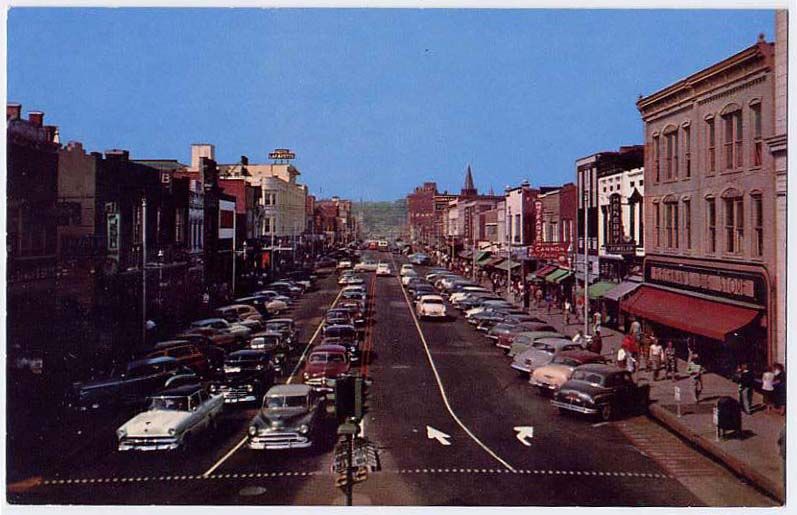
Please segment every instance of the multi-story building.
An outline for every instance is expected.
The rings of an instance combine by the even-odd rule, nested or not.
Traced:
[[[431,242],[434,236],[435,222],[435,196],[438,195],[436,182],[425,182],[422,186],[416,187],[414,191],[407,195],[407,217],[410,239],[413,241],[418,241],[427,244]]]
[[[624,310],[643,319],[650,329],[665,338],[672,338],[683,347],[686,340],[693,338],[706,365],[716,371],[731,372],[739,362],[749,361],[758,370],[777,359],[776,327],[785,322],[778,317],[777,292],[785,283],[776,274],[778,236],[776,175],[772,154],[765,151],[764,142],[775,135],[775,45],[760,37],[757,43],[732,56],[637,101],[643,122],[646,146],[644,216],[645,284],[622,306]]]

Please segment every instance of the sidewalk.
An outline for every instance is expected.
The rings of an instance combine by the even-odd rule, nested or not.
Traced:
[[[713,408],[717,399],[726,396],[738,399],[737,384],[717,374],[707,373],[703,375],[703,389],[700,402],[695,404],[689,378],[686,374],[686,362],[678,360],[679,375],[676,381],[664,380],[663,369],[657,381],[652,381],[652,372],[640,371],[635,374],[636,382],[650,384],[650,398],[649,415],[668,428],[704,451],[781,502],[785,502],[785,493],[782,464],[778,446],[779,433],[785,422],[785,417],[764,411],[762,397],[756,392],[753,397],[753,415],[742,414],[742,434],[729,434],[726,438],[718,440],[713,420]],[[562,311],[553,309],[550,315],[544,307],[537,309],[532,305],[529,309],[530,314],[546,320],[563,334],[571,336],[585,326],[571,317],[571,324],[565,325]],[[602,354],[613,361],[624,334],[604,326],[601,331],[603,338]],[[674,386],[679,386],[681,391],[681,417],[677,416],[677,404],[674,398]],[[514,296],[508,295],[508,300],[515,302]]]

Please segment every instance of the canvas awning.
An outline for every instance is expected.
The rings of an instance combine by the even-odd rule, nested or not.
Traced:
[[[604,294],[613,289],[618,285],[615,283],[604,281],[599,281],[595,283],[588,286],[588,296],[592,299],[597,299],[603,297]]]
[[[502,263],[505,259],[505,258],[495,256],[490,258],[482,265],[484,266],[497,267],[498,264]]]
[[[561,282],[572,275],[571,271],[564,269],[558,269],[553,272],[545,276],[545,280],[548,282],[557,284]]]
[[[491,254],[491,252],[487,251],[482,251],[477,255],[476,260],[477,265],[483,266],[490,258]]]
[[[621,309],[629,313],[666,326],[717,340],[724,341],[727,335],[751,323],[759,315],[759,310],[692,296],[642,285],[629,299],[621,302]]]
[[[603,298],[615,301],[619,301],[623,298],[632,293],[638,288],[643,285],[639,282],[629,281],[623,281],[614,288],[603,295]]]
[[[546,265],[532,273],[528,274],[527,280],[539,279],[543,279],[549,274],[557,270],[559,268],[554,265]]]
[[[517,262],[509,260],[504,260],[503,262],[498,265],[495,267],[501,270],[508,271],[511,269],[514,269],[521,266],[521,264]]]

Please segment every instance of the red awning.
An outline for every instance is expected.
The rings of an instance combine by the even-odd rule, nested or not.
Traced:
[[[757,310],[658,289],[643,285],[635,294],[620,304],[622,310],[645,319],[687,332],[705,336],[717,340],[724,341],[727,334],[747,325],[759,314]]]
[[[555,265],[545,265],[540,269],[534,272],[536,278],[544,279],[547,275],[555,271],[558,267]]]

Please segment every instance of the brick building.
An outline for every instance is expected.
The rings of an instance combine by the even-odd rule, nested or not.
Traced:
[[[427,244],[431,242],[433,238],[435,230],[435,225],[434,219],[435,213],[435,196],[438,195],[436,182],[425,182],[422,186],[416,187],[414,191],[407,196],[407,220],[410,233],[410,240],[417,241]]]

